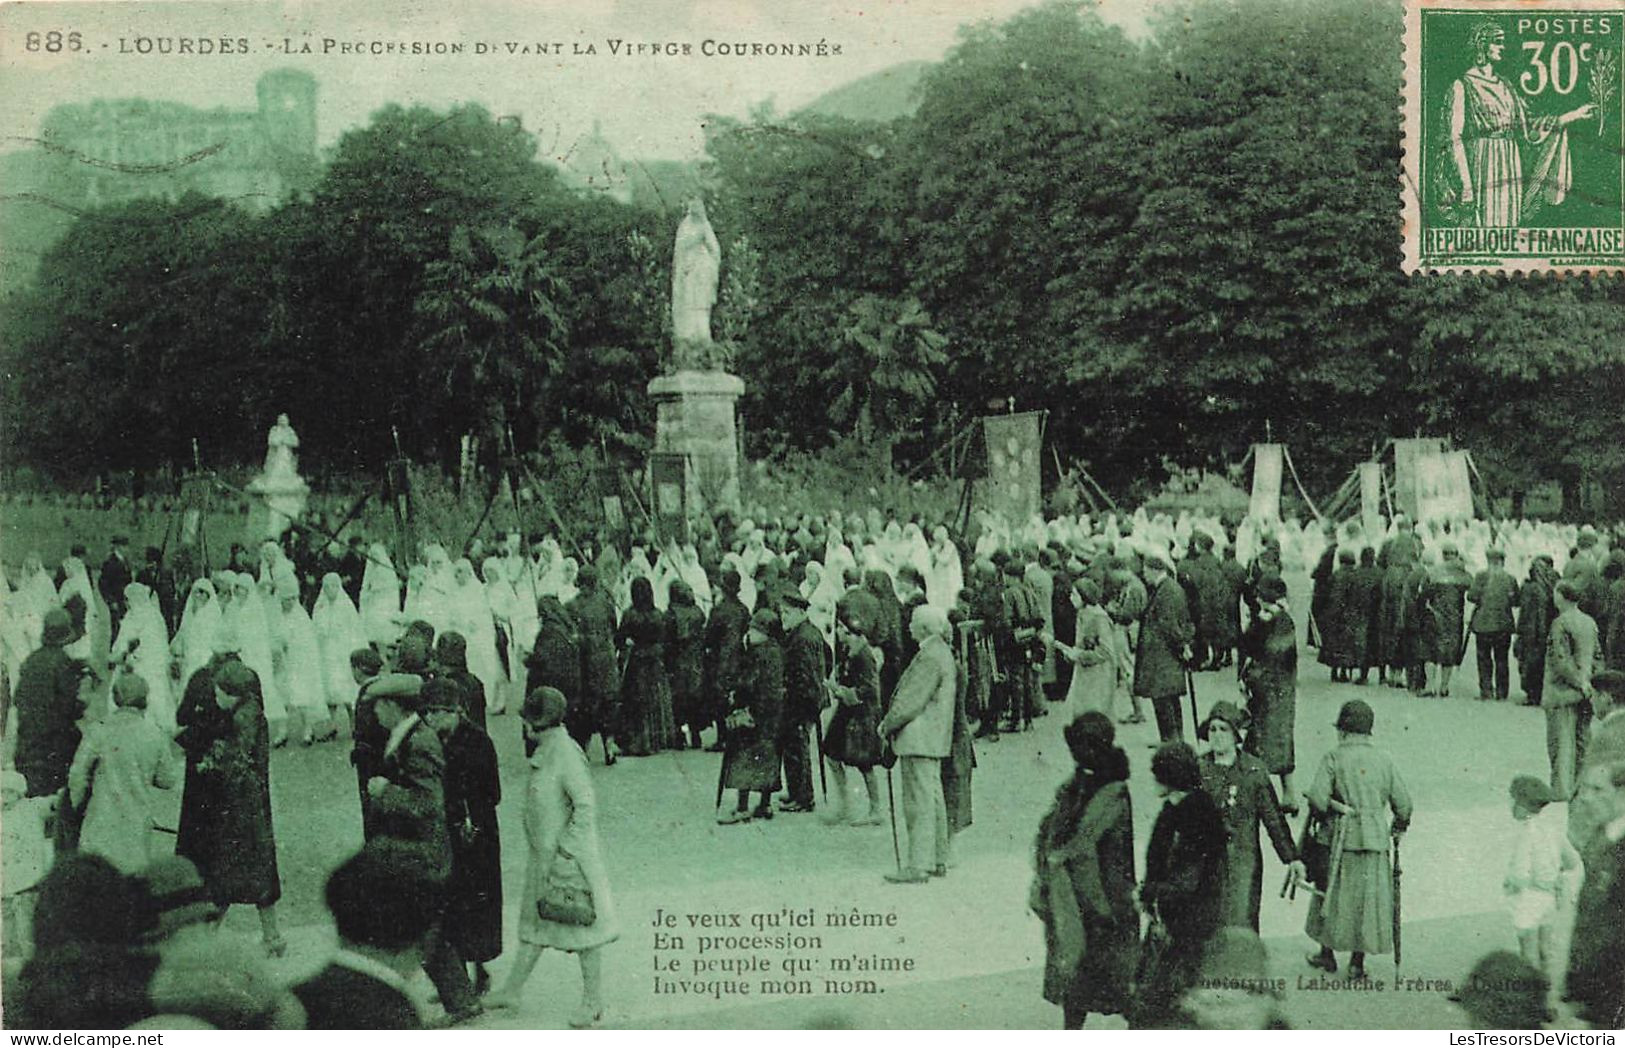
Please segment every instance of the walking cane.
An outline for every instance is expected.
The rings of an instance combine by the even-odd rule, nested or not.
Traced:
[[[899,875],[902,875],[902,868],[897,822],[895,795],[893,783],[892,769],[889,764],[886,768],[886,776],[892,836],[894,847],[894,855]]]
[[[1399,977],[1402,956],[1401,947],[1402,914],[1401,903],[1401,889],[1400,840],[1396,835],[1392,840],[1392,889],[1393,899],[1392,922],[1392,932],[1394,944],[1394,962],[1396,983]]]
[[[827,775],[824,756],[825,750],[821,711],[813,719],[813,725],[815,730],[816,754],[818,764],[820,791],[823,800],[827,805]]]
[[[1184,669],[1187,694],[1189,699],[1193,730],[1200,724],[1197,707],[1196,690],[1192,671],[1188,666]]]

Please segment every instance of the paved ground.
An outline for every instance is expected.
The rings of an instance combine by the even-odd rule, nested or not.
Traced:
[[[900,1027],[1047,1028],[1059,1025],[1059,1011],[1041,1000],[1042,932],[1026,908],[1033,834],[1055,788],[1071,770],[1056,716],[1050,716],[1029,733],[978,744],[973,826],[957,840],[957,865],[946,879],[917,887],[889,886],[880,877],[893,863],[889,827],[832,828],[805,814],[729,828],[714,825],[712,807],[719,757],[701,752],[669,753],[603,768],[592,755],[604,840],[624,934],[605,954],[611,1025],[643,1027],[796,1027],[817,1024]],[[1297,746],[1304,777],[1335,739],[1331,724],[1341,701],[1361,695],[1376,708],[1376,741],[1396,757],[1416,801],[1416,817],[1404,844],[1405,978],[1460,981],[1478,955],[1515,944],[1500,898],[1501,863],[1513,826],[1504,797],[1513,773],[1545,774],[1544,725],[1539,709],[1473,701],[1471,681],[1461,680],[1452,699],[1417,699],[1391,689],[1331,684],[1307,652],[1299,691]],[[280,751],[273,758],[273,792],[285,894],[282,915],[294,948],[281,966],[290,978],[319,963],[332,939],[319,899],[324,873],[361,843],[356,794],[345,743]],[[1263,927],[1275,975],[1287,979],[1286,1012],[1303,1028],[1447,1028],[1464,1023],[1440,987],[1393,989],[1391,958],[1373,958],[1370,973],[1390,983],[1382,990],[1300,990],[1309,942],[1301,933],[1305,904],[1275,897],[1283,872],[1267,847]],[[820,950],[756,949],[774,968],[749,975],[750,996],[656,992],[654,921],[658,909],[678,915],[684,948],[660,955],[680,968],[659,973],[668,983],[734,979],[732,972],[692,973],[699,944],[684,915],[717,912],[744,914],[744,934],[782,935],[785,929],[750,930],[750,915],[810,909],[820,927],[791,931],[823,938]],[[574,1007],[580,983],[572,957],[549,953],[531,980],[524,1008],[481,1018],[476,1027],[557,1027]],[[507,797],[501,811],[510,930],[525,870],[519,806],[524,771],[517,720],[511,716],[492,719]],[[1148,725],[1125,728],[1120,738],[1130,754],[1138,849],[1143,850],[1157,806],[1147,766],[1156,730]],[[812,981],[812,996],[761,995],[761,979],[787,979],[781,965],[790,956],[819,961],[819,968],[794,974]],[[912,970],[866,975],[829,972],[831,956],[859,964],[891,958],[912,960]],[[1233,673],[1198,676],[1200,707],[1235,693]],[[829,928],[825,914],[854,910],[894,922],[881,928]],[[878,992],[829,997],[822,992],[830,975],[849,983],[872,979]],[[226,934],[255,935],[255,917],[246,908],[232,913]],[[705,960],[738,955],[725,950],[706,953]],[[508,958],[492,966],[500,979]]]

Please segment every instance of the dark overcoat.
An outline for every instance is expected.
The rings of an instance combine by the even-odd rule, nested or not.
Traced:
[[[776,639],[767,638],[745,650],[740,681],[735,694],[734,708],[749,711],[751,725],[728,731],[725,756],[724,784],[727,789],[770,792],[780,789],[780,731],[785,702],[784,655]]]
[[[497,814],[501,793],[497,754],[487,732],[464,717],[443,743],[445,816],[451,844],[452,859],[444,926],[446,935],[465,962],[486,962],[500,956],[502,945],[502,877],[500,837]]]
[[[1182,696],[1185,690],[1185,670],[1182,651],[1195,637],[1183,589],[1172,576],[1165,576],[1151,592],[1141,622],[1134,667],[1133,690],[1135,695],[1156,699]]]

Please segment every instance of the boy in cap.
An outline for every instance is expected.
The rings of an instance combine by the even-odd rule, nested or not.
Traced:
[[[1581,875],[1580,856],[1568,838],[1565,824],[1559,813],[1546,810],[1554,797],[1545,782],[1535,776],[1517,775],[1509,786],[1512,816],[1520,826],[1509,856],[1503,886],[1523,960],[1543,972],[1553,960],[1556,919],[1563,900],[1573,898],[1578,886],[1575,880]]]

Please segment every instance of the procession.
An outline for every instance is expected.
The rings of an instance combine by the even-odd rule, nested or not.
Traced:
[[[63,63],[0,115],[0,443],[0,998],[8,1031],[902,1029],[1549,1031],[1601,1046],[1625,1023],[1625,460],[1618,438],[1625,298],[1611,259],[1625,11],[1554,22],[1487,0],[996,2],[976,16],[765,5],[739,24],[709,7],[580,12],[574,42],[507,43],[500,11],[298,12],[274,0],[238,6],[232,54],[125,48],[111,14],[12,4],[0,17],[24,49],[0,65],[0,85]],[[148,4],[140,39],[189,41],[219,15]],[[635,54],[649,64],[605,80],[593,62]],[[1565,280],[1492,280],[1491,270],[1561,270]],[[550,63],[544,85],[513,63],[532,47]]]

